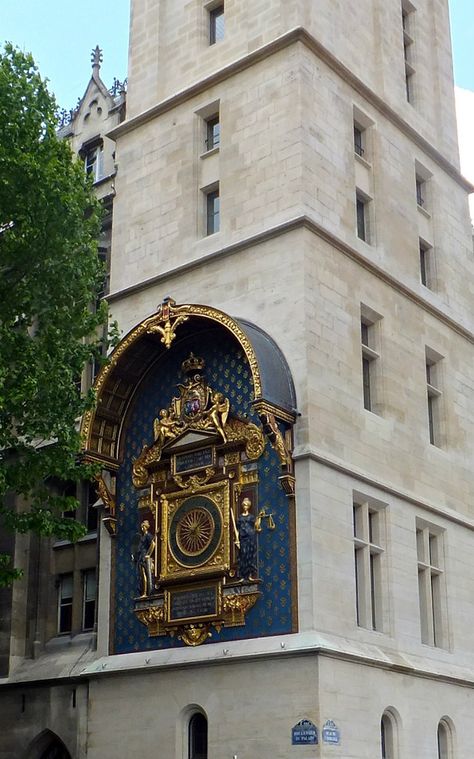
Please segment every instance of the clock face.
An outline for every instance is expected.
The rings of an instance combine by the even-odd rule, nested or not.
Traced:
[[[215,502],[207,497],[198,495],[189,497],[179,506],[172,519],[169,530],[169,544],[171,552],[178,563],[185,567],[200,567],[212,558],[220,542],[222,534],[222,519],[220,511]]]

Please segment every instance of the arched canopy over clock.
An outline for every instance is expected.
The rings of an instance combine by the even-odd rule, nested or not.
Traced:
[[[257,326],[244,319],[233,318],[221,311],[205,305],[193,304],[178,305],[168,297],[155,313],[141,322],[124,337],[111,355],[108,363],[100,372],[96,380],[97,403],[95,409],[87,412],[82,421],[81,431],[85,456],[90,459],[102,462],[105,467],[111,469],[119,466],[122,455],[122,434],[127,413],[141,384],[162,356],[172,347],[178,346],[179,342],[204,333],[215,334],[215,339],[219,340],[219,333],[225,332],[243,350],[251,372],[255,409],[269,412],[290,424],[294,422],[296,414],[296,397],[290,370],[283,354],[273,339]]]

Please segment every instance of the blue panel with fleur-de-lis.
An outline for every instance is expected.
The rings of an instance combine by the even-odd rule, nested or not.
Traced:
[[[135,537],[139,528],[138,493],[132,483],[132,464],[144,446],[153,443],[153,421],[158,415],[160,409],[169,407],[172,397],[179,395],[176,385],[183,381],[181,365],[191,352],[205,359],[205,376],[210,387],[223,393],[231,401],[230,413],[261,425],[251,404],[254,398],[251,372],[243,351],[230,334],[218,329],[213,329],[175,342],[155,365],[139,387],[126,420],[124,459],[117,476],[117,535],[115,539],[115,581],[113,607],[114,648],[116,653],[175,647],[185,645],[176,638],[169,636],[149,637],[147,628],[139,622],[133,611],[137,587],[135,566],[131,558]],[[246,616],[245,626],[224,628],[219,633],[213,628],[208,643],[246,638],[288,633],[292,631],[292,588],[290,565],[290,531],[288,501],[278,481],[280,469],[276,454],[267,441],[264,455],[258,460],[258,507],[273,515],[275,529],[270,531],[265,523],[259,535],[259,572],[261,597]]]

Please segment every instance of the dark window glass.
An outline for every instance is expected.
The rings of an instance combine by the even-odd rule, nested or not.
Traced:
[[[357,234],[360,239],[366,241],[366,230],[365,207],[365,203],[361,197],[357,196],[356,201],[357,223]]]
[[[358,559],[358,551],[356,548],[354,552],[355,566],[355,579],[356,601],[356,622],[358,626],[361,626],[360,619],[360,591]]]
[[[425,202],[424,197],[424,182],[421,180],[417,178],[416,181],[416,193],[417,203],[418,205],[423,207]]]
[[[209,235],[218,232],[220,227],[220,204],[219,191],[217,190],[207,194],[207,235]]]
[[[362,344],[368,347],[369,347],[369,325],[364,323],[365,322],[361,322],[361,340]]]
[[[59,587],[59,599],[58,622],[58,633],[67,633],[72,631],[72,614],[73,592],[73,575],[71,574],[61,575]]]
[[[413,77],[411,73],[407,71],[406,72],[405,78],[406,88],[406,97],[408,102],[411,103],[413,102]]]
[[[424,286],[427,286],[427,252],[425,248],[420,244],[419,250],[420,256],[420,273],[421,281]]]
[[[386,746],[386,734],[385,721],[385,717],[382,717],[381,724],[381,759],[387,759]]]
[[[86,523],[88,532],[96,532],[98,523],[98,510],[94,505],[98,499],[95,487],[93,483],[88,483],[88,497],[87,508]]]
[[[375,565],[377,560],[377,556],[371,553],[369,558],[370,570],[370,581],[371,603],[371,619],[372,629],[375,630],[377,629],[376,618],[376,600],[375,577]]]
[[[356,153],[360,156],[364,156],[363,141],[363,134],[361,129],[354,124],[354,148]]]
[[[188,759],[207,759],[208,755],[208,729],[207,720],[202,714],[198,713],[192,716],[189,723],[189,742]]]
[[[429,439],[431,444],[435,445],[435,434],[434,413],[434,409],[435,397],[428,395],[428,409],[429,431]]]
[[[363,386],[364,408],[371,411],[371,403],[370,380],[370,360],[364,356],[362,360],[363,372]]]
[[[91,174],[95,177],[96,166],[97,160],[97,149],[95,148],[90,150],[86,153],[85,162],[85,169],[87,175]]]
[[[206,147],[208,151],[220,145],[220,126],[219,117],[217,116],[210,119],[206,122],[207,129],[206,130],[207,135],[206,138]]]
[[[83,577],[83,622],[82,626],[83,630],[89,630],[93,629],[95,622],[96,594],[96,573],[95,569],[85,570]]]
[[[77,498],[77,487],[75,483],[70,483],[65,486],[63,493],[64,496],[70,498]],[[65,510],[62,515],[65,518],[72,519],[76,518],[76,508],[70,508],[72,509]]]
[[[224,6],[222,5],[210,11],[210,45],[214,44],[224,38],[225,25]]]

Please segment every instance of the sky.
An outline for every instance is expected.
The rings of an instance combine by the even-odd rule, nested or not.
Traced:
[[[83,94],[91,73],[90,54],[97,44],[103,50],[102,79],[107,86],[112,86],[114,76],[121,81],[127,76],[127,70],[130,0],[81,0],[74,2],[59,0],[0,0],[0,43],[8,39],[21,49],[32,53],[42,75],[50,80],[50,89],[55,95],[59,106],[68,109],[72,108]],[[474,183],[474,0],[449,0],[452,34],[455,81],[462,172]],[[474,198],[471,199],[471,212],[474,219]]]

